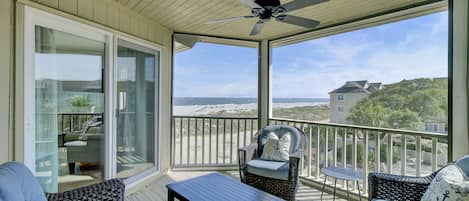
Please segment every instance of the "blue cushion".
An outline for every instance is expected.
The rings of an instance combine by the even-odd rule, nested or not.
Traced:
[[[27,167],[20,163],[14,162],[8,162],[0,165],[0,200],[11,201],[15,200],[28,201],[45,201],[47,200],[43,191],[40,185]]]
[[[272,132],[276,134],[278,136],[279,140],[284,134],[289,133],[291,134],[291,139],[290,152],[288,153],[295,153],[300,147],[302,133],[296,128],[291,126],[283,125],[271,125],[263,128],[260,132],[258,139],[258,156],[261,156],[263,148],[263,144],[265,143],[265,139],[268,135],[268,134]]]
[[[247,163],[247,170],[249,173],[265,177],[283,180],[288,180],[289,166],[290,165],[286,162],[272,161],[260,160],[252,160]]]
[[[469,155],[467,155],[462,157],[456,161],[456,165],[465,173],[465,175],[469,177]]]

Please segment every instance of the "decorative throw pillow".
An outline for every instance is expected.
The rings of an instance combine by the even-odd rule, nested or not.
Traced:
[[[469,201],[469,181],[459,167],[455,165],[448,165],[439,172],[432,181],[430,185],[421,200],[424,201]]]
[[[261,157],[261,159],[267,160],[278,161],[282,161],[286,162],[289,161],[289,152],[291,140],[290,132],[285,134],[279,139],[275,133],[271,132],[272,133],[269,133],[264,144],[263,151]]]

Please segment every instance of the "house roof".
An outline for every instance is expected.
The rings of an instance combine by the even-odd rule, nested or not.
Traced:
[[[361,80],[357,81],[348,81],[343,85],[341,87],[329,92],[330,94],[335,93],[365,93],[370,94],[375,92],[383,88],[383,87],[382,83],[370,83],[369,84],[367,80]]]
[[[251,9],[240,3],[240,0],[130,0],[114,0],[122,5],[146,17],[147,17],[176,32],[188,33],[253,40],[273,39],[304,32],[310,30],[303,27],[277,22],[273,19],[267,23],[261,33],[255,36],[248,35],[258,19],[255,18],[229,22],[210,24],[205,23],[211,20],[220,19],[247,15],[251,14]],[[405,9],[426,4],[434,3],[439,0],[360,0],[329,0],[329,1],[312,6],[293,11],[287,14],[318,20],[322,23],[315,29],[318,29],[381,14],[393,11]],[[283,4],[294,0],[279,0]]]

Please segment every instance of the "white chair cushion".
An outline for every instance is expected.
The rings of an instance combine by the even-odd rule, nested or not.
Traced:
[[[291,141],[291,135],[289,134],[285,134],[279,139],[275,133],[272,132],[268,134],[268,135],[262,151],[261,159],[267,160],[278,161],[282,161],[286,162],[289,161],[289,153]]]
[[[69,147],[82,147],[87,146],[87,142],[86,141],[82,141],[78,140],[76,141],[72,141],[64,143],[64,146]]]
[[[424,201],[443,201],[441,200],[450,201],[469,201],[469,180],[457,165],[448,165],[439,172],[432,181],[430,185],[421,200]]]

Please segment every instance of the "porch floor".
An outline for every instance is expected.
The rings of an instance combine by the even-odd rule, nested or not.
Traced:
[[[214,171],[172,171],[154,181],[143,188],[126,196],[125,201],[166,201],[167,199],[167,193],[166,184],[191,178],[211,173]],[[318,190],[306,185],[301,185],[298,191],[296,196],[298,201],[307,201],[320,200],[321,190]],[[221,172],[218,172],[223,174],[228,175],[234,178],[239,179],[239,173],[235,171],[225,171]],[[333,200],[333,196],[326,193],[323,194],[323,200]],[[334,200],[343,201],[343,199],[336,199]]]

